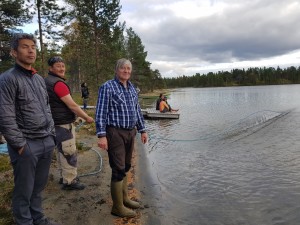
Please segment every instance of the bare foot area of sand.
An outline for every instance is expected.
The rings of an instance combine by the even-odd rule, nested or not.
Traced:
[[[84,143],[83,147],[91,150],[80,151],[78,159],[78,174],[80,177],[80,182],[87,186],[84,190],[61,190],[62,185],[58,183],[60,178],[59,175],[56,160],[53,160],[50,171],[49,182],[43,194],[43,207],[46,216],[60,224],[65,225],[108,225],[131,224],[142,224],[142,219],[141,217],[143,208],[136,210],[137,216],[131,219],[121,218],[111,215],[111,211],[112,203],[110,193],[110,185],[111,171],[108,160],[107,152],[99,149],[97,146],[97,139],[95,136],[86,134],[79,134],[77,137],[77,143]],[[133,199],[139,199],[139,194],[135,187],[135,181],[136,153],[133,159],[133,165],[128,177],[129,183],[129,196]],[[87,175],[91,173],[96,173],[92,175]],[[100,167],[101,165],[101,170],[99,173]]]

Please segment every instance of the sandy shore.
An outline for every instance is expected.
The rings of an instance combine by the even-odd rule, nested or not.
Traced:
[[[59,178],[56,161],[54,160],[51,167],[49,182],[46,189],[43,194],[43,205],[46,216],[55,221],[63,225],[102,225],[135,224],[139,225],[144,224],[161,224],[159,223],[153,223],[153,208],[147,187],[145,185],[146,175],[144,158],[140,152],[143,151],[143,145],[137,141],[133,159],[133,166],[129,173],[129,194],[132,199],[141,199],[142,208],[137,210],[137,217],[130,219],[114,217],[110,212],[112,204],[110,193],[110,186],[111,170],[109,166],[107,152],[99,149],[97,146],[97,137],[90,135],[79,135],[78,141],[92,149],[80,153],[78,160],[79,161],[78,172],[81,182],[87,186],[83,191],[69,191],[61,190],[61,186],[58,182]],[[101,157],[102,159],[102,168],[98,173]],[[90,173],[97,173],[93,175],[85,175]],[[140,187],[142,191],[138,191]],[[139,133],[137,138],[140,138]]]

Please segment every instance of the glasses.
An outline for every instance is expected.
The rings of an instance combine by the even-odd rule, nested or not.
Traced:
[[[60,62],[64,62],[63,58],[59,56],[53,56],[55,57],[51,57],[48,61],[48,65],[51,66],[53,66],[55,63]]]

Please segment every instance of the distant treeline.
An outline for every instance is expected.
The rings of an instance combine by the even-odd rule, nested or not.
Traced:
[[[63,57],[67,66],[66,77],[73,92],[80,92],[80,83],[85,82],[95,94],[100,84],[114,77],[114,66],[116,59],[124,57],[130,59],[133,66],[131,81],[143,92],[150,92],[156,89],[179,87],[213,87],[237,85],[256,85],[300,83],[300,68],[290,67],[285,69],[263,68],[235,69],[230,72],[224,71],[214,73],[202,74],[198,73],[192,76],[183,76],[175,78],[163,78],[158,69],[151,69],[151,63],[147,59],[148,52],[146,51],[141,39],[132,27],[127,27],[125,22],[118,22],[122,6],[119,0],[95,0],[91,1],[81,0],[0,0],[0,74],[12,66],[14,62],[10,55],[10,39],[16,32],[21,32],[20,27],[31,24],[34,18],[38,18],[38,29],[34,32],[38,40],[38,46],[37,59],[34,66],[42,76],[46,76],[48,71],[47,61],[51,56],[58,55]]]
[[[292,66],[287,68],[282,69],[278,67],[277,68],[269,67],[258,68],[238,69],[234,69],[230,71],[219,71],[215,73],[211,72],[204,74],[197,73],[192,76],[182,76],[175,78],[164,78],[164,82],[166,87],[170,88],[185,87],[213,87],[236,86],[268,85],[289,84],[300,84],[300,66],[297,68]]]

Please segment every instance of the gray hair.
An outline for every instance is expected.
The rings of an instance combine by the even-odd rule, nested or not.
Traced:
[[[129,65],[132,70],[132,65],[130,61],[130,60],[124,58],[120,58],[122,59],[117,60],[115,68],[115,71],[119,71],[117,70],[119,69],[125,65]]]
[[[16,50],[18,49],[19,44],[19,40],[25,39],[32,40],[36,46],[37,41],[35,37],[33,36],[35,35],[24,33],[17,33],[13,35],[11,42],[11,49]]]

